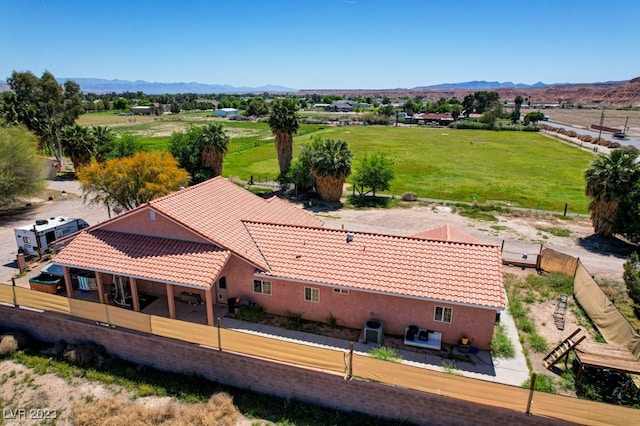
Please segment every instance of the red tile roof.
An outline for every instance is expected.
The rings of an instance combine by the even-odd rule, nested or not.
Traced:
[[[176,221],[197,232],[213,242],[228,249],[264,269],[269,267],[244,227],[242,220],[249,220],[309,226],[322,226],[323,221],[291,204],[276,197],[266,200],[221,177],[217,177],[150,202],[150,206]]]
[[[447,224],[441,226],[420,232],[412,235],[411,237],[432,240],[446,241],[467,243],[474,244],[483,244],[485,243],[481,240]]]
[[[347,242],[348,231],[261,223],[247,222],[246,226],[271,268],[267,275],[289,279],[321,283],[369,291],[501,309],[505,306],[501,253],[500,246],[428,240],[416,238],[360,232],[353,232],[353,241]]]
[[[56,256],[55,262],[66,266],[103,272],[199,288],[209,289],[232,254],[219,248],[214,245],[152,237],[95,229],[82,232]]]

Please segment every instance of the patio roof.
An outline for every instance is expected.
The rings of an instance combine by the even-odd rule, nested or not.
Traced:
[[[265,275],[300,281],[313,282],[401,296],[444,301],[487,308],[503,309],[505,305],[502,264],[500,247],[493,245],[429,240],[401,236],[308,227],[251,222],[245,222],[247,228],[271,268]]]
[[[229,251],[221,249],[215,245],[175,240],[95,229],[83,231],[56,256],[55,263],[65,266],[102,272],[190,287],[209,289],[231,255]]]

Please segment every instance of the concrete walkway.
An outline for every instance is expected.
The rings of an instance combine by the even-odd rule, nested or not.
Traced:
[[[518,336],[516,326],[510,314],[505,311],[501,316],[501,321],[508,336],[513,343],[516,350],[516,356],[511,359],[492,359],[491,352],[480,350],[474,354],[468,354],[472,362],[449,359],[436,355],[435,351],[425,350],[416,351],[396,350],[402,357],[405,364],[437,371],[449,371],[467,377],[520,387],[529,377],[529,371]],[[222,326],[233,330],[271,338],[281,339],[285,341],[336,350],[349,351],[350,341],[325,336],[243,321],[225,317],[222,321]],[[354,342],[354,352],[364,356],[372,349],[378,347],[378,344]]]

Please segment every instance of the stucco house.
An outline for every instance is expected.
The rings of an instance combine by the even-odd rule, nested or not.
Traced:
[[[140,295],[150,295],[166,299],[167,316],[175,318],[175,299],[185,294],[198,296],[206,306],[208,324],[214,324],[214,306],[225,306],[229,300],[239,298],[262,306],[267,312],[284,315],[295,313],[308,320],[325,321],[332,316],[341,325],[360,329],[372,317],[382,322],[385,333],[403,335],[408,325],[441,332],[443,343],[455,344],[465,335],[480,349],[489,349],[496,317],[505,307],[501,250],[499,246],[487,244],[447,226],[410,236],[391,235],[324,228],[320,219],[279,198],[263,199],[222,178],[218,177],[153,201],[82,231],[66,244],[54,261],[63,267],[67,294],[74,294],[70,268],[95,274],[97,300],[108,304],[107,294],[124,281],[131,298],[131,308],[140,311]]]

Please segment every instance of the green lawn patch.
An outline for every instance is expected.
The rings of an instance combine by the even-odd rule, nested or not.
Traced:
[[[388,193],[397,194],[413,191],[420,197],[464,202],[557,211],[563,211],[565,203],[569,205],[568,212],[585,213],[587,204],[583,171],[593,158],[591,154],[534,133],[444,129],[402,128],[374,126],[315,128],[322,138],[346,139],[354,155],[354,169],[365,153],[384,152],[395,161],[396,177]],[[229,154],[225,159],[224,174],[238,176],[244,179],[248,176],[268,175],[275,178],[278,168],[272,141]],[[294,159],[301,145],[310,139],[306,134],[294,138]]]

